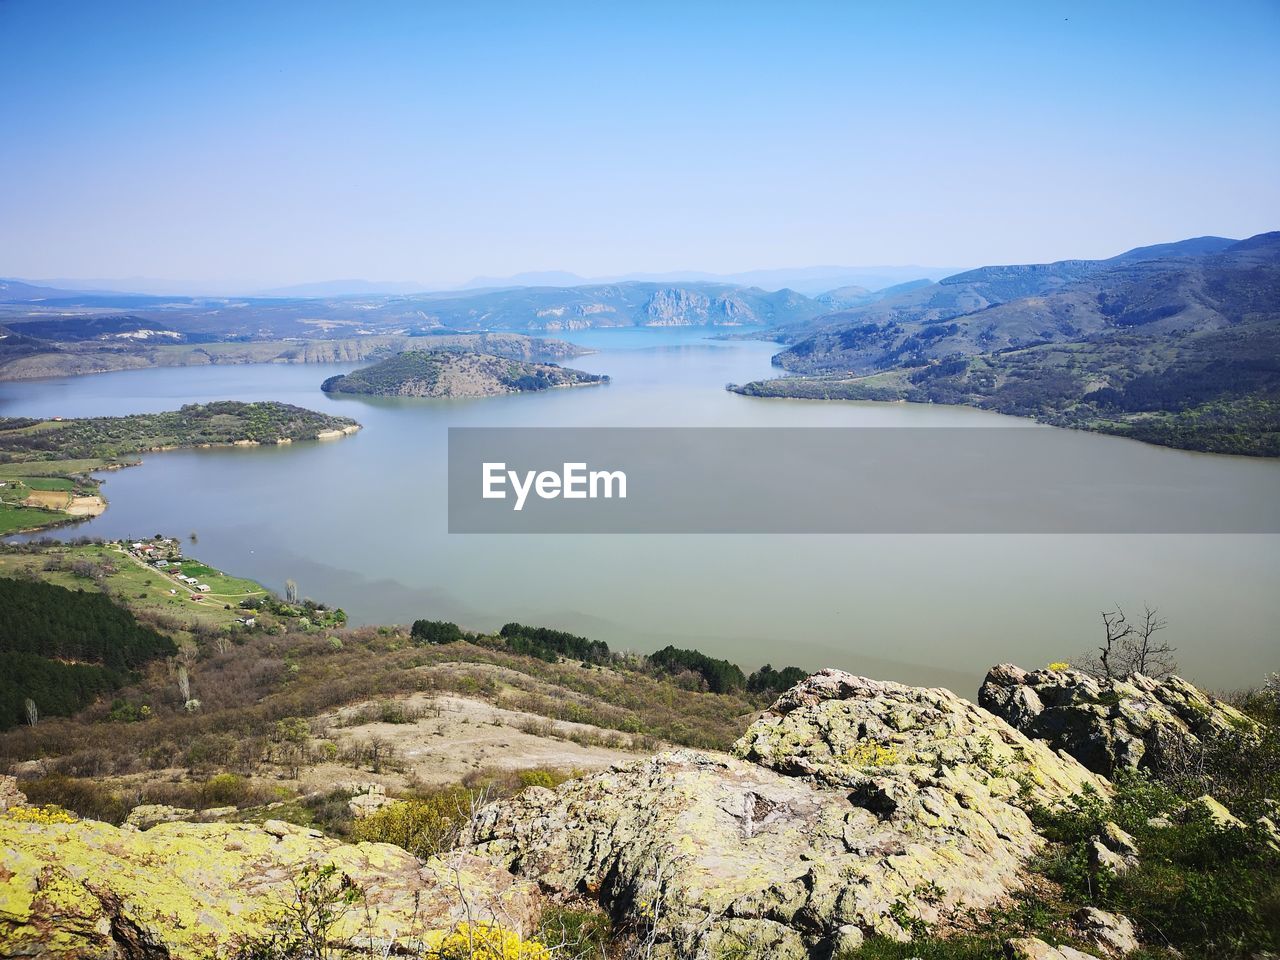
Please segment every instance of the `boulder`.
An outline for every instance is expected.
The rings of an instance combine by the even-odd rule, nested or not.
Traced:
[[[27,798],[18,787],[16,777],[5,775],[0,775],[0,812],[13,807],[27,806]]]
[[[1259,816],[1255,822],[1255,826],[1269,848],[1274,851],[1280,852],[1280,829],[1273,818],[1266,816]]]
[[[945,690],[916,688],[824,670],[788,691],[737,741],[733,757],[683,750],[625,764],[549,789],[534,788],[484,809],[463,835],[463,845],[558,894],[590,893],[619,919],[648,934],[665,957],[735,954],[742,957],[808,958],[873,934],[906,940],[915,929],[985,907],[1019,885],[1019,870],[1042,843],[1023,808],[1035,803],[1055,805],[1088,786],[1105,794],[1109,787],[1076,762],[1030,740],[996,717]]]
[[[1113,821],[1109,821],[1104,824],[1099,838],[1106,847],[1115,853],[1128,856],[1137,856],[1139,852],[1138,846],[1134,837],[1126,832]]]
[[[131,809],[124,822],[125,827],[141,830],[146,830],[160,823],[186,821],[194,820],[197,814],[193,809],[176,807],[164,804],[139,804]]]
[[[1106,871],[1119,876],[1134,868],[1139,863],[1136,856],[1119,853],[1110,849],[1100,838],[1093,838],[1087,846],[1088,860],[1090,872],[1094,874]]]
[[[344,844],[277,821],[264,828],[252,824],[166,822],[142,831],[120,829],[97,821],[57,822],[55,817],[0,817],[0,956],[34,956],[83,960],[138,960],[167,957],[201,960],[227,956],[237,942],[262,935],[295,895],[295,886],[308,870],[330,866],[364,894],[334,926],[329,943],[336,948],[378,938],[396,950],[467,921],[499,923],[506,929],[525,933],[535,924],[539,906],[535,886],[466,853],[421,863],[402,848],[384,844]]]
[[[374,783],[360,785],[353,791],[353,795],[348,802],[349,809],[355,819],[363,819],[379,811],[385,807],[403,802],[392,798],[388,797],[384,786]]]
[[[1210,795],[1205,794],[1182,805],[1175,813],[1178,819],[1184,822],[1199,819],[1208,821],[1220,829],[1245,829],[1245,823],[1233,815],[1227,807]]]
[[[1007,940],[1004,944],[1004,952],[1007,960],[1099,960],[1099,958],[1068,946],[1055,947],[1038,938],[1025,937]]]
[[[1072,918],[1079,940],[1107,957],[1122,957],[1139,949],[1140,945],[1131,922],[1128,918],[1091,907],[1085,907],[1076,912]]]
[[[186,821],[205,822],[229,818],[238,814],[238,809],[232,806],[209,808],[199,811],[162,804],[141,804],[132,808],[125,820],[124,826],[131,829],[146,830],[160,823]]]
[[[1225,736],[1258,736],[1258,724],[1234,708],[1204,693],[1176,675],[1160,681],[1136,674],[1124,679],[1098,679],[1075,669],[1026,671],[1005,663],[990,670],[979,692],[979,704],[1033,739],[1046,741],[1053,749],[1066,751],[1094,772],[1110,777],[1120,769],[1159,768],[1200,747],[1205,740]]]

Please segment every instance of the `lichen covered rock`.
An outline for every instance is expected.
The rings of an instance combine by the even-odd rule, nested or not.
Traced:
[[[1038,938],[1031,937],[1008,939],[1004,944],[1004,953],[1007,960],[1100,960],[1095,956],[1065,945],[1055,947]]]
[[[1088,786],[1105,793],[1105,782],[950,692],[875,681],[826,670],[786,692],[735,746],[736,758],[682,750],[623,765],[548,790],[536,788],[484,809],[463,837],[464,845],[557,893],[586,893],[597,897],[614,915],[651,934],[668,956],[822,957],[863,933],[906,939],[923,927],[989,904],[1018,884],[1019,870],[1041,842],[1022,807],[1034,802],[1055,804]]]
[[[1253,736],[1259,731],[1256,723],[1236,709],[1204,693],[1177,676],[1158,681],[1141,675],[1101,680],[1074,669],[1026,671],[1005,663],[990,670],[979,692],[979,704],[1031,738],[1047,742],[1053,749],[1063,750],[1097,773],[1110,777],[1120,769],[1159,768],[1200,745],[1204,740],[1226,735]]]
[[[296,880],[307,870],[331,866],[363,891],[363,898],[333,929],[335,943],[357,943],[370,936],[401,944],[454,928],[463,921],[500,923],[504,929],[527,932],[536,919],[537,897],[534,887],[466,853],[422,864],[403,849],[385,844],[344,844],[275,820],[271,830],[251,824],[168,822],[141,831],[123,830],[97,821],[49,822],[0,814],[0,955],[89,958],[199,958],[227,956],[237,941],[259,936],[295,895]]]
[[[1078,937],[1093,949],[1108,957],[1122,957],[1139,949],[1140,945],[1131,922],[1128,918],[1092,907],[1085,907],[1074,913],[1072,920]]]

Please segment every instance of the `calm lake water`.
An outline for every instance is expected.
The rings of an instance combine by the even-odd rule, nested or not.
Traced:
[[[971,697],[988,665],[1006,660],[1032,667],[1075,656],[1096,642],[1101,608],[1159,605],[1187,676],[1213,688],[1252,684],[1280,666],[1280,535],[1000,536],[515,536],[447,534],[445,436],[449,426],[1028,426],[1020,421],[968,409],[910,405],[761,400],[727,393],[723,384],[771,376],[772,343],[706,340],[702,331],[587,331],[567,337],[598,351],[571,365],[614,378],[608,386],[464,401],[332,398],[318,384],[353,365],[270,365],[148,370],[0,385],[0,415],[87,416],[158,411],[215,399],[277,400],[353,417],[366,428],[351,438],[283,447],[181,451],[149,455],[141,467],[108,474],[104,490],[111,506],[103,516],[61,534],[108,537],[199,534],[193,555],[282,591],[285,579],[296,579],[303,593],[345,608],[356,623],[403,622],[426,616],[490,630],[511,619],[564,628],[643,652],[676,642],[753,667],[763,663],[840,667],[877,677],[948,686]],[[1280,494],[1280,463],[1210,457],[1225,482],[1245,471],[1254,487]],[[1150,447],[1152,478],[1205,469],[1205,456]],[[1062,432],[1104,468],[1115,439]]]

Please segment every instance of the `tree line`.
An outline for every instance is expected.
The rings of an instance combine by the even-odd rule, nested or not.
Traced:
[[[683,649],[670,645],[643,658],[644,664],[656,672],[672,676],[687,673],[695,674],[710,692],[721,693],[741,691],[764,694],[781,692],[808,676],[808,671],[793,665],[777,670],[769,663],[748,675],[737,665],[727,660],[714,658],[694,649]],[[513,622],[503,626],[498,634],[511,651],[551,662],[563,657],[598,665],[621,662],[621,658],[611,652],[608,643],[545,627],[535,627]],[[448,621],[419,619],[412,624],[411,637],[417,642],[427,644],[443,644],[476,639],[477,635],[464,631],[456,624]]]

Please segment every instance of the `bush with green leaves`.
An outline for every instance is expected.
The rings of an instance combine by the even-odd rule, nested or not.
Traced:
[[[399,846],[424,860],[450,849],[470,814],[472,793],[464,788],[444,788],[429,792],[421,797],[393,802],[352,824],[352,837],[358,841],[389,843]]]
[[[1176,949],[1187,955],[1210,958],[1241,958],[1280,948],[1280,856],[1260,826],[1219,824],[1206,810],[1186,801],[1169,785],[1140,772],[1118,775],[1112,800],[1095,793],[1078,794],[1062,811],[1036,811],[1036,823],[1045,835],[1059,844],[1042,865],[1045,874],[1062,885],[1068,895],[1132,919],[1145,943]],[[1090,868],[1088,846],[1110,820],[1135,837],[1140,851],[1137,865],[1120,874]]]

